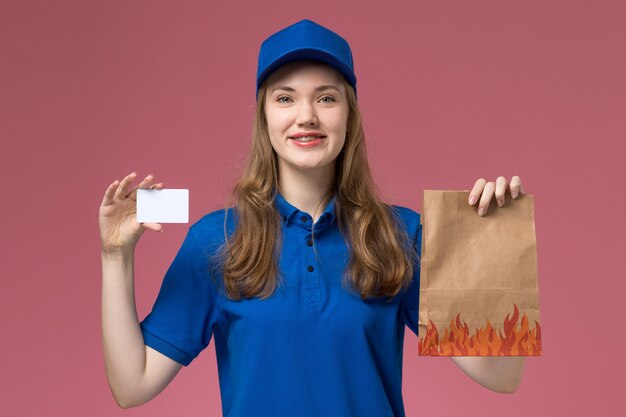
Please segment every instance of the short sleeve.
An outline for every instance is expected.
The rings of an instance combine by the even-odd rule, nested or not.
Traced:
[[[140,324],[145,344],[174,360],[186,366],[209,344],[218,313],[215,286],[208,273],[207,257],[191,225],[175,258],[167,270],[158,295],[151,311]]]
[[[418,257],[414,263],[412,283],[408,289],[403,295],[401,316],[403,323],[407,325],[417,336],[418,332],[419,304],[420,282],[420,267],[421,253],[422,231],[422,227],[419,214],[413,211],[413,217],[417,217],[417,222],[413,221],[408,224],[408,229],[411,233],[413,243],[416,247]]]

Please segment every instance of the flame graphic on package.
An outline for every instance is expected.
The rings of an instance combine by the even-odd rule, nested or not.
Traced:
[[[425,336],[418,338],[418,356],[537,356],[542,355],[541,338],[541,328],[539,322],[535,321],[535,326],[531,331],[526,313],[521,320],[521,327],[516,328],[519,315],[518,307],[514,304],[514,312],[511,318],[507,315],[504,321],[504,336],[500,330],[496,331],[488,320],[485,327],[477,329],[475,333],[470,336],[467,324],[460,319],[460,312],[450,323],[449,328],[445,328],[443,336],[440,340],[439,331],[430,319]]]

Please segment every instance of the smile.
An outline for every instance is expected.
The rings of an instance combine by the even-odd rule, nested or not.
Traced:
[[[314,137],[288,138],[294,143],[301,147],[312,147],[317,145],[321,143],[325,136],[323,137]]]

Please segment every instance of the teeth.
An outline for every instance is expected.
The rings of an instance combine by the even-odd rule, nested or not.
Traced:
[[[296,140],[300,141],[305,142],[317,139],[318,138],[320,138],[320,136],[305,136],[307,137],[293,138]]]

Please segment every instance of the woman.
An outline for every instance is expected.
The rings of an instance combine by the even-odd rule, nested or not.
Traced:
[[[233,189],[236,205],[206,214],[192,226],[166,275],[151,313],[139,324],[135,315],[132,268],[134,247],[145,230],[163,231],[160,224],[135,223],[136,188],[163,189],[163,183],[154,184],[150,175],[129,192],[134,173],[108,187],[100,209],[103,267],[103,333],[107,375],[117,403],[124,408],[143,404],[155,396],[215,338],[223,416],[405,416],[401,390],[404,329],[407,325],[417,336],[421,234],[420,215],[410,208],[386,204],[378,199],[367,161],[350,46],[341,36],[309,20],[305,19],[270,36],[261,46],[257,76],[257,109],[252,148],[242,176]],[[522,369],[500,361],[497,375],[480,364],[495,358],[454,358],[466,373],[484,385],[508,391],[503,382]],[[480,197],[480,207],[487,207],[494,192],[503,201],[507,183],[501,176],[496,184],[478,180],[470,195]],[[518,176],[509,188],[515,197],[521,185]]]

